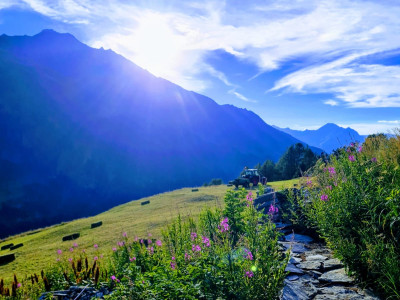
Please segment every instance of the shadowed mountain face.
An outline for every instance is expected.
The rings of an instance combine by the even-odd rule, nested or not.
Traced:
[[[344,128],[332,123],[328,123],[316,130],[305,130],[303,131],[293,130],[289,128],[281,128],[274,126],[275,128],[280,130],[312,146],[317,147],[324,150],[325,152],[330,153],[334,150],[341,147],[348,145],[352,142],[364,142],[365,137],[358,134],[358,132],[350,128]]]
[[[269,126],[254,113],[228,105],[219,105],[209,98],[183,89],[172,83],[154,76],[114,52],[91,48],[81,43],[69,34],[60,34],[50,30],[46,30],[35,36],[0,36],[0,171],[0,237],[38,227],[96,213],[126,201],[185,186],[199,185],[213,178],[221,178],[226,181],[236,176],[246,164],[250,166],[266,159],[277,160],[286,149],[298,140]]]

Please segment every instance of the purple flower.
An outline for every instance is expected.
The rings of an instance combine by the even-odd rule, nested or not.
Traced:
[[[157,240],[156,243],[157,246],[161,247],[162,245],[162,241],[161,240]]]
[[[323,201],[327,201],[328,199],[328,195],[324,194],[322,195],[321,195],[320,199]]]
[[[78,245],[79,244],[75,243],[74,242],[73,247],[77,248],[75,247],[78,247]]]
[[[362,146],[359,146],[358,148],[358,152],[362,152]]]
[[[192,251],[195,252],[200,252],[201,251],[201,247],[198,245],[192,245]]]
[[[118,250],[116,249],[118,248],[114,247],[111,249],[115,252]]]
[[[204,236],[202,236],[202,240],[203,244],[205,244],[206,247],[210,247],[210,242],[209,238],[208,238]]]
[[[328,167],[328,170],[330,174],[336,174],[335,168],[333,167]]]
[[[61,255],[62,254],[62,250],[60,249],[58,249],[57,252],[58,255]]]
[[[71,247],[69,250],[71,252],[75,251],[73,250],[75,249]]]
[[[84,249],[82,249],[82,252],[85,253],[87,251]]]
[[[125,232],[123,232],[122,236],[126,238],[127,237],[127,233]]]
[[[57,258],[56,261],[59,262],[60,260],[60,258]]]
[[[17,288],[19,288],[23,285],[20,283],[19,283],[17,284]]]
[[[100,256],[101,260],[103,258],[103,254],[101,254]]]
[[[136,236],[135,235],[134,242],[137,242],[138,241],[138,237]]]
[[[253,199],[252,194],[252,192],[249,192],[246,197],[246,200],[250,203],[252,203]]]
[[[97,249],[98,247],[98,245],[96,244],[94,244],[94,248]]]
[[[96,255],[93,259],[94,259],[95,262],[96,260],[97,262],[98,258]]]
[[[142,239],[140,239],[140,243],[143,244],[144,242],[144,240]]]
[[[111,280],[118,282],[120,282],[120,280],[116,278],[117,277],[113,275],[109,278],[111,278]]]
[[[68,261],[71,262],[74,260],[71,258],[69,258]]]
[[[150,233],[148,233],[148,237],[152,237],[152,234]]]
[[[191,258],[190,254],[189,256],[188,253],[185,252],[185,261],[187,261],[191,259]]]
[[[355,157],[353,155],[349,155],[349,157],[348,157],[350,161],[354,162],[355,161]]]
[[[148,239],[148,244],[152,244],[152,240],[150,239]]]
[[[121,241],[116,244],[120,247],[123,247],[124,246],[124,242]]]
[[[251,271],[246,271],[245,273],[245,277],[250,278],[252,278],[254,275],[255,274]]]
[[[329,190],[332,190],[332,186],[330,185],[329,184],[326,188]]]
[[[191,240],[194,241],[197,237],[197,233],[193,232],[191,234]]]
[[[373,162],[377,162],[377,158],[376,157],[372,157],[371,160]]]
[[[356,145],[354,143],[350,143],[350,146],[353,147]]]
[[[148,250],[150,255],[154,254],[154,248],[153,247],[149,247]]]
[[[136,261],[136,257],[131,257],[133,258],[129,258],[130,262]]]
[[[221,222],[219,226],[218,226],[221,232],[225,232],[229,230],[228,218],[226,218],[228,217],[224,218]]]
[[[175,260],[176,259],[175,256],[171,256],[173,257],[170,259]]]
[[[310,186],[312,185],[312,181],[311,180],[307,180],[306,183],[309,187]]]
[[[176,269],[176,263],[172,261],[171,260],[170,265],[171,269],[174,270]]]
[[[278,211],[278,207],[277,207],[272,204],[271,205],[269,208],[268,214],[271,215],[276,214],[274,213],[278,213],[279,209]]]
[[[244,258],[251,260],[253,260],[253,256],[250,250],[244,249],[244,251],[246,255],[244,255]]]

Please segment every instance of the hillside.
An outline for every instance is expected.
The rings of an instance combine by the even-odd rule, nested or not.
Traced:
[[[189,215],[196,218],[204,207],[222,207],[225,193],[229,188],[225,185],[202,187],[196,192],[192,192],[192,188],[186,188],[164,193],[134,201],[118,206],[98,215],[73,221],[34,231],[28,232],[15,236],[10,237],[0,242],[0,248],[10,243],[17,244],[23,242],[24,246],[13,251],[7,250],[0,251],[0,256],[11,253],[16,253],[16,260],[10,264],[0,265],[0,277],[10,280],[14,272],[20,276],[29,275],[33,272],[37,273],[51,263],[55,262],[57,255],[57,249],[67,253],[75,241],[79,245],[78,252],[84,249],[89,257],[103,254],[107,256],[118,241],[123,240],[122,235],[125,231],[129,237],[137,236],[146,238],[149,232],[155,238],[160,237],[162,229],[181,213],[184,218]],[[298,183],[298,179],[288,181],[272,182],[268,185],[274,188],[291,187],[294,183]],[[80,233],[78,240],[62,242],[62,237],[74,233]],[[102,220],[103,226],[90,230],[91,224]],[[141,202],[149,200],[150,204],[141,206]],[[98,244],[98,251],[92,246]]]
[[[0,226],[0,237],[81,217],[95,214],[121,203],[162,192],[186,186],[196,186],[215,178],[222,178],[225,182],[237,176],[245,165],[253,165],[266,159],[277,160],[286,149],[298,140],[269,126],[253,112],[228,105],[219,105],[211,99],[196,93],[185,90],[170,82],[152,75],[121,56],[109,50],[89,48],[69,34],[60,34],[51,30],[46,30],[34,36],[0,36],[0,131]]]
[[[358,134],[358,132],[350,128],[344,128],[332,123],[328,123],[316,130],[307,130],[301,131],[288,128],[281,128],[274,126],[275,128],[280,130],[307,144],[324,150],[325,152],[330,153],[335,149],[342,147],[351,143],[352,142],[364,142],[365,137]]]

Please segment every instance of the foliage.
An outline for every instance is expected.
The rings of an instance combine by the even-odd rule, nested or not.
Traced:
[[[316,162],[318,157],[306,146],[306,148],[302,143],[298,143],[289,147],[276,164],[270,160],[266,160],[260,168],[259,170],[262,175],[268,179],[268,181],[279,180],[283,180],[295,178],[302,176],[304,172],[313,166]]]
[[[366,283],[376,287],[387,299],[400,297],[400,178],[399,159],[400,139],[398,135],[394,138],[388,139],[383,135],[368,137],[362,146],[354,144],[336,151],[330,158],[329,162],[320,160],[314,169],[316,176],[314,183],[307,179],[306,185],[307,196],[304,192],[298,200],[303,212],[311,223],[326,240],[330,248],[334,250],[335,255],[347,266],[349,270]]]

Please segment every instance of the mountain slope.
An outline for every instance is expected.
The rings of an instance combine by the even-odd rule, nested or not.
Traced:
[[[253,165],[268,158],[276,161],[288,146],[300,141],[271,127],[252,112],[229,105],[219,105],[209,98],[186,90],[165,80],[154,76],[114,52],[91,48],[81,43],[69,34],[60,34],[48,29],[34,36],[0,36],[0,129],[2,133],[0,139],[0,237],[30,229],[100,212],[117,204],[160,192],[186,186],[199,185],[213,178],[221,178],[226,181],[237,175],[245,165]]]
[[[364,137],[358,134],[358,132],[350,128],[344,128],[332,123],[328,123],[316,130],[305,130],[303,131],[293,130],[289,128],[281,128],[274,126],[275,128],[280,130],[312,146],[317,147],[323,149],[326,153],[331,153],[333,150],[349,144],[352,142],[364,142]]]

